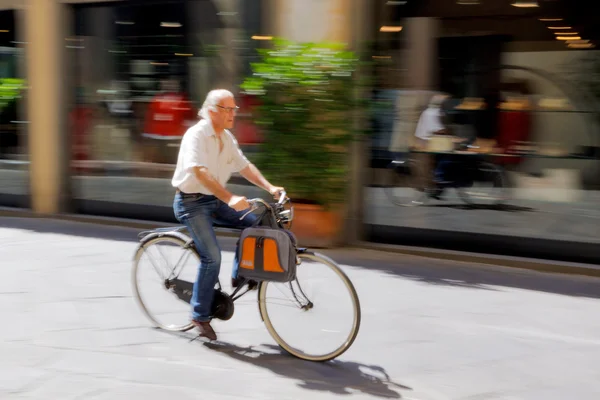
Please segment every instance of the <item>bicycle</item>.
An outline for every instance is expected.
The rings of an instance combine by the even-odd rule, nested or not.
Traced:
[[[338,357],[349,349],[357,337],[361,320],[361,311],[359,299],[355,289],[349,278],[333,260],[321,254],[296,246],[296,274],[293,280],[282,284],[290,289],[292,295],[287,298],[302,313],[294,319],[304,321],[306,314],[325,307],[329,303],[321,301],[316,308],[317,297],[309,297],[298,280],[298,272],[302,271],[302,267],[312,262],[317,262],[327,267],[339,280],[325,279],[328,289],[334,287],[336,282],[346,289],[345,296],[335,297],[331,303],[340,306],[344,300],[349,300],[350,306],[346,309],[337,306],[333,316],[327,320],[327,324],[332,324],[348,313],[349,319],[343,323],[348,330],[341,340],[335,344],[333,350],[322,350],[310,353],[305,347],[292,344],[290,340],[282,337],[287,332],[299,333],[299,337],[312,339],[309,343],[323,345],[332,337],[326,334],[323,338],[315,338],[316,331],[300,333],[289,328],[289,315],[286,310],[284,318],[280,320],[267,301],[268,290],[281,282],[263,280],[258,282],[257,293],[258,307],[261,318],[271,336],[280,347],[291,355],[304,360],[322,362]],[[142,295],[141,285],[141,261],[153,246],[160,244],[173,245],[175,249],[183,250],[184,256],[180,256],[174,267],[167,263],[166,274],[161,274],[155,263],[151,265],[159,275],[161,293],[167,292],[169,298],[175,298],[180,303],[186,303],[189,312],[189,302],[192,295],[194,278],[190,281],[180,277],[185,267],[178,268],[185,255],[193,256],[194,260],[191,276],[195,276],[200,258],[192,239],[186,232],[186,226],[178,226],[170,228],[159,228],[141,232],[138,236],[140,243],[135,253],[132,274],[133,288],[136,300],[145,316],[157,327],[169,331],[186,332],[194,327],[189,321],[184,323],[180,319],[186,317],[178,317],[177,322],[164,322],[162,316],[170,317],[172,313],[170,309],[163,312],[152,310],[148,303],[155,297]],[[294,213],[291,201],[284,192],[276,203],[269,203],[259,198],[249,200],[251,208],[241,219],[262,207],[263,211],[260,215],[261,226],[285,230],[291,229]],[[212,314],[215,319],[228,320],[234,315],[234,302],[252,290],[247,284],[247,279],[230,294],[224,291],[219,280],[216,286]],[[308,281],[315,280],[316,273],[310,275]],[[332,329],[320,329],[326,333],[333,333]],[[161,301],[158,308],[163,308],[165,304]],[[317,272],[328,270],[320,268]],[[241,292],[244,286],[246,291]]]
[[[484,155],[478,154],[454,153],[450,151],[449,156],[454,155],[468,157],[460,160],[451,162],[449,169],[446,173],[447,179],[443,182],[439,183],[434,187],[421,183],[422,181],[429,182],[427,175],[421,172],[428,169],[414,157],[407,156],[393,160],[388,166],[394,173],[394,181],[384,189],[389,200],[399,206],[419,206],[425,204],[430,199],[439,199],[439,194],[445,189],[454,188],[457,192],[460,199],[469,206],[474,206],[487,202],[494,206],[499,206],[505,203],[508,198],[506,179],[503,169],[491,162],[485,160]],[[476,186],[479,184],[491,184],[491,191],[485,190],[490,188]],[[428,154],[423,151],[416,154]],[[470,145],[466,148],[477,148]]]

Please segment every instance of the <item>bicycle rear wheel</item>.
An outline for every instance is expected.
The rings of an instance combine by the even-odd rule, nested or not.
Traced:
[[[402,161],[394,161],[387,167],[393,171],[391,182],[384,187],[384,191],[389,200],[395,205],[405,207],[409,207],[422,205],[426,201],[426,197],[425,189],[420,185],[421,179],[418,173],[419,163],[410,158]]]
[[[285,283],[263,281],[260,285],[258,296],[260,313],[269,333],[281,348],[296,357],[310,361],[327,361],[338,357],[350,348],[357,336],[361,320],[360,302],[354,286],[347,276],[334,261],[323,255],[310,252],[298,253],[299,262],[296,280]],[[325,294],[317,294],[313,287],[320,285],[325,289]],[[341,289],[339,294],[333,293],[337,289]]]
[[[186,331],[192,329],[193,325],[190,321],[190,300],[199,262],[199,256],[194,246],[189,246],[187,241],[178,234],[166,233],[142,243],[135,254],[132,272],[132,281],[135,298],[146,317],[157,327],[170,331]]]

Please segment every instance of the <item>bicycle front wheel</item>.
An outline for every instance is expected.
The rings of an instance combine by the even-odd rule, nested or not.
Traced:
[[[298,253],[299,263],[295,280],[284,283],[266,281],[261,283],[258,294],[260,313],[269,333],[281,348],[296,357],[310,361],[327,361],[338,357],[350,348],[357,336],[361,320],[361,312],[359,298],[351,281],[335,262],[323,255],[310,252]]]
[[[500,167],[488,162],[481,162],[478,166],[476,175],[472,185],[465,187],[459,187],[457,190],[460,198],[467,204],[473,206],[499,206],[505,203],[508,199],[508,190],[504,172]]]

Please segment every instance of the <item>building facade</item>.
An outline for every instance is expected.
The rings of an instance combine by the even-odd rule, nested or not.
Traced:
[[[40,214],[77,213],[172,221],[170,180],[181,135],[192,121],[208,89],[227,86],[238,95],[241,107],[235,134],[251,159],[260,141],[260,132],[252,122],[253,99],[242,95],[238,88],[256,57],[255,49],[269,46],[269,39],[276,36],[301,41],[341,41],[370,62],[371,87],[368,138],[353,144],[348,241],[367,240],[395,243],[431,242],[438,231],[491,235],[491,242],[527,238],[596,244],[600,231],[597,190],[599,185],[597,106],[598,86],[592,72],[600,65],[595,47],[598,22],[560,1],[533,1],[537,7],[522,7],[520,2],[509,1],[273,0],[126,0],[120,1],[0,0],[0,74],[2,94],[0,118],[0,205],[29,208]],[[389,194],[395,175],[388,167],[390,161],[407,153],[412,146],[419,118],[435,94],[444,94],[452,127],[484,144],[492,142],[510,157],[492,159],[506,171],[512,195],[509,210],[454,210],[460,201],[452,197],[434,207],[397,207]],[[249,196],[258,194],[251,187],[239,184],[236,189]]]

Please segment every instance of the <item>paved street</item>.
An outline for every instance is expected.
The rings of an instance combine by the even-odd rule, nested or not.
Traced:
[[[194,334],[170,334],[151,328],[132,298],[130,276],[131,261],[136,244],[136,230],[47,220],[0,218],[0,313],[3,323],[0,332],[0,399],[214,399],[353,399],[476,400],[557,399],[597,400],[600,395],[600,320],[597,316],[600,303],[600,280],[453,263],[363,250],[338,250],[326,252],[341,263],[356,286],[362,303],[362,327],[355,345],[338,360],[325,364],[306,363],[281,353],[261,323],[255,301],[242,301],[231,321],[214,323],[220,340],[214,346],[191,340]],[[224,265],[229,266],[233,256],[231,239],[223,239]],[[229,274],[229,267],[223,267],[223,278]]]

